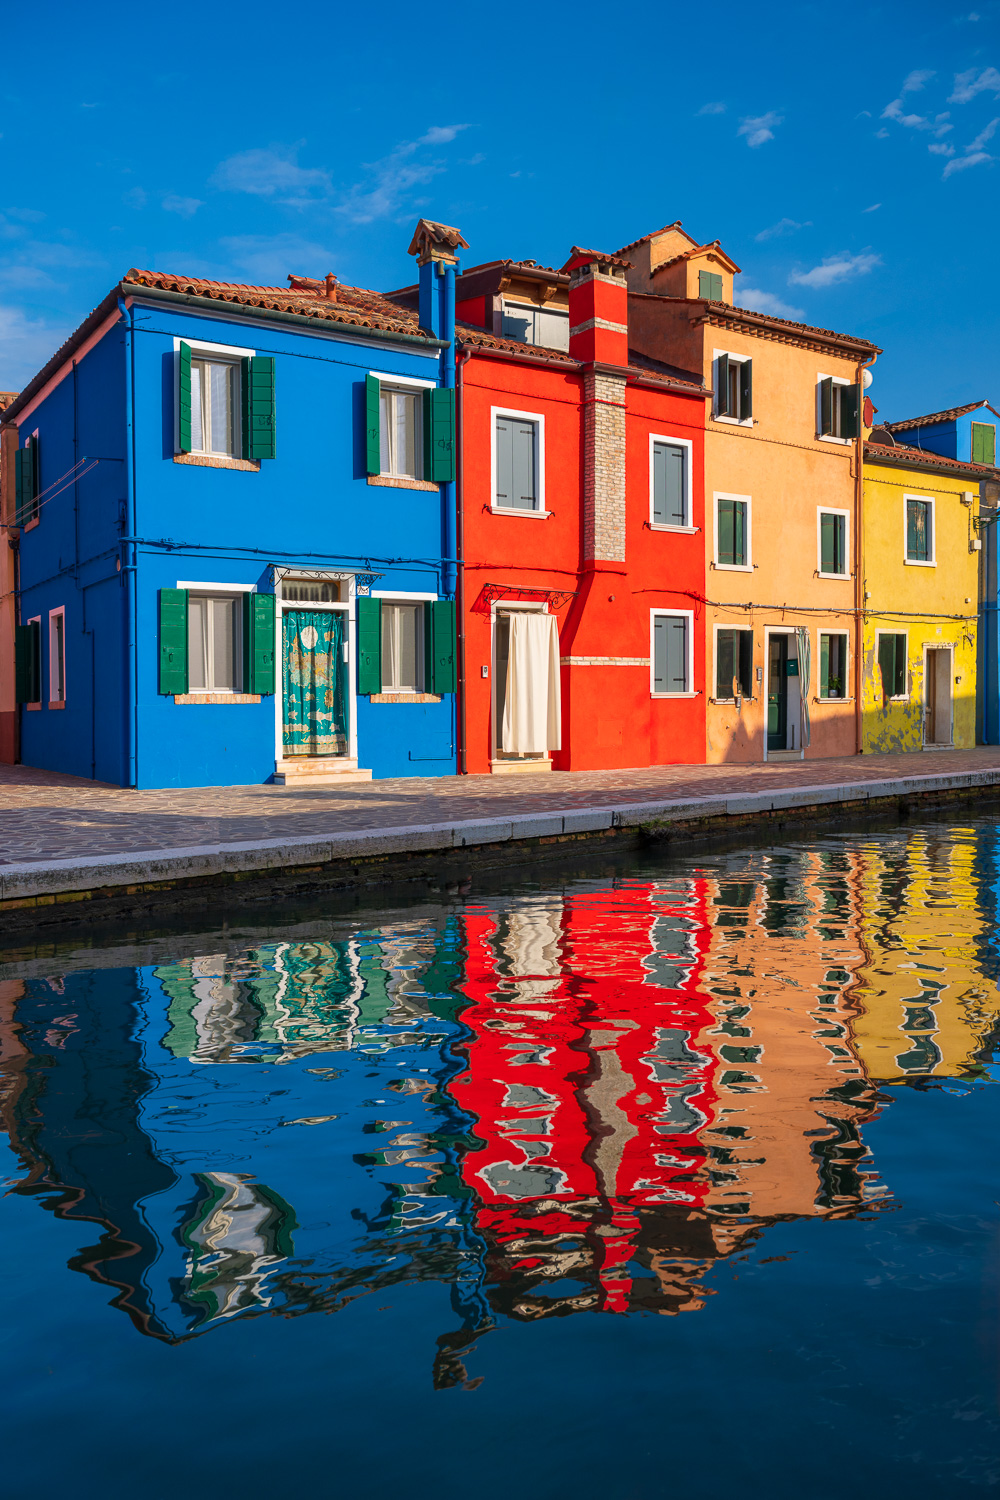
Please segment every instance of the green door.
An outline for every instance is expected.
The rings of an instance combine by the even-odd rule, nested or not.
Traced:
[[[769,751],[785,749],[787,744],[787,676],[788,646],[787,635],[773,635],[769,638],[767,747]]]
[[[285,610],[283,614],[283,730],[285,756],[335,756],[348,754],[346,673],[344,665],[345,617],[341,611]]]

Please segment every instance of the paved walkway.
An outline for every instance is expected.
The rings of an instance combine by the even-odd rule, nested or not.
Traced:
[[[415,778],[356,783],[342,789],[263,786],[134,792],[21,766],[0,766],[0,868],[61,860],[85,863],[99,857],[283,840],[316,840],[357,832],[450,825],[477,820],[518,819],[558,811],[599,810],[637,804],[728,798],[809,787],[842,787],[907,778],[975,775],[1000,770],[1000,746],[970,750],[854,757],[761,765],[675,766],[604,772],[552,773],[538,776]]]

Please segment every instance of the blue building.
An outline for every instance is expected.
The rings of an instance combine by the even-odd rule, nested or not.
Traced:
[[[137,788],[335,781],[345,777],[443,775],[455,769],[454,282],[459,232],[420,220],[410,248],[420,267],[419,309],[335,281],[289,276],[289,288],[243,286],[132,269],[3,413],[7,517],[17,556],[16,674],[21,761],[34,766]]]
[[[1000,744],[1000,609],[998,605],[998,585],[1000,581],[1000,528],[996,524],[999,493],[996,477],[980,480],[979,533],[975,542],[980,550],[977,686],[977,741],[986,744]],[[889,435],[889,440],[963,462],[980,465],[987,469],[996,469],[996,428],[1000,415],[985,399],[924,416],[885,424],[875,432]]]

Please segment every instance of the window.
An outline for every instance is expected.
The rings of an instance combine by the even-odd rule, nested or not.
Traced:
[[[541,420],[519,413],[494,410],[494,508],[514,511],[539,513],[543,511],[543,472],[542,453],[543,437]]]
[[[747,422],[752,421],[752,361],[748,358],[720,352],[716,358],[716,416],[727,417],[736,421]]]
[[[849,577],[847,562],[848,514],[844,512],[822,511],[818,511],[819,548],[819,572],[823,575],[838,577]]]
[[[40,707],[41,695],[41,617],[34,617],[15,629],[15,678],[16,702]]]
[[[905,633],[880,633],[878,640],[878,658],[882,679],[883,702],[892,699],[906,699],[907,695],[906,671],[907,665],[907,637]]]
[[[222,362],[192,356],[191,362],[191,452],[217,456],[236,456],[236,401],[237,367],[230,361]]]
[[[860,389],[857,385],[836,377],[819,376],[819,431],[821,436],[828,436],[847,440],[858,437],[859,396]]]
[[[971,448],[972,462],[992,466],[996,464],[996,428],[994,424],[987,423],[971,422]]]
[[[49,612],[49,702],[62,704],[65,700],[65,632],[64,607]]]
[[[421,446],[422,433],[421,406],[422,395],[418,392],[392,388],[380,384],[380,473],[387,476],[417,478],[422,477]]]
[[[716,563],[718,567],[750,570],[750,522],[748,497],[716,496]]]
[[[690,524],[690,478],[691,444],[688,440],[661,439],[654,436],[651,440],[651,520],[653,525],[687,528]]]
[[[692,612],[653,612],[652,617],[652,691],[654,695],[689,695],[693,691],[691,687],[693,672],[692,653],[693,643]]]
[[[569,316],[567,311],[518,305],[505,300],[502,305],[501,330],[503,336],[521,342],[565,351],[569,350]]]
[[[714,301],[722,301],[723,285],[721,274],[699,270],[699,297]]]
[[[905,496],[906,514],[906,541],[905,558],[907,563],[933,566],[935,561],[934,516],[934,501],[915,497]]]
[[[753,631],[733,628],[718,628],[716,634],[716,698],[720,700],[732,700],[737,696],[753,697]]]
[[[296,579],[286,576],[282,581],[282,603],[335,603],[342,602],[341,585],[339,581]]]
[[[189,594],[188,599],[188,692],[238,692],[242,691],[242,624],[243,596],[214,597]]]
[[[423,692],[423,626],[424,604],[390,604],[384,601],[381,605],[381,663],[382,691]]]
[[[821,633],[819,639],[820,653],[819,695],[821,699],[842,699],[848,697],[847,686],[847,668],[848,636],[843,633]]]
[[[34,433],[26,439],[25,445],[15,451],[15,506],[14,525],[27,526],[38,521],[40,507],[38,498],[40,489],[39,468],[39,447],[38,434]]]

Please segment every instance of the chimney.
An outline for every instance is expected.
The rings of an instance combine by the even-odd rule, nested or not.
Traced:
[[[583,362],[625,367],[628,363],[628,311],[626,273],[633,263],[621,257],[574,247],[569,260],[562,269],[570,272],[569,303],[571,356]]]
[[[421,218],[416,227],[407,253],[416,256],[419,269],[419,325],[438,338],[453,339],[453,325],[454,281],[458,260],[457,250],[469,247],[457,228]],[[450,318],[447,305],[449,288],[452,312]]]
[[[337,299],[337,289],[335,276],[331,273],[327,273],[325,280],[325,292],[326,300],[336,303]]]

